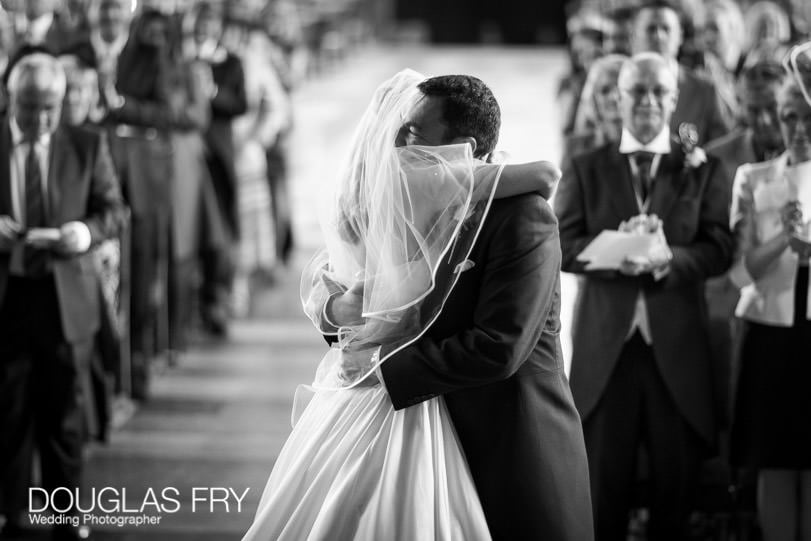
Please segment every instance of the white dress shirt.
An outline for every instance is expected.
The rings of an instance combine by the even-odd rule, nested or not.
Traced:
[[[670,154],[670,134],[669,127],[665,126],[661,132],[649,143],[643,144],[637,140],[629,130],[623,127],[619,149],[620,153],[628,155],[640,151],[650,152],[655,155],[651,165],[650,178],[655,180],[662,154]],[[634,314],[630,327],[626,336],[626,340],[630,339],[638,328],[643,339],[648,345],[652,345],[652,336],[650,330],[649,319],[644,296],[641,290],[637,296]],[[632,175],[637,176],[639,173],[635,161],[629,158]],[[647,202],[638,201],[640,205],[640,213],[647,213]]]
[[[24,229],[28,229],[26,213],[26,188],[25,184],[26,176],[26,163],[33,144],[24,140],[24,134],[13,117],[9,123],[13,148],[10,158],[10,177],[12,212],[12,218]],[[33,150],[37,153],[37,157],[40,164],[43,200],[45,207],[45,217],[50,214],[48,191],[48,181],[50,162],[50,155],[51,134],[45,133],[33,145]],[[79,237],[79,251],[83,252],[88,250],[92,241],[90,232],[85,223],[77,221],[63,224],[62,229],[72,229]],[[15,275],[24,275],[23,252],[25,247],[21,242],[12,250],[10,264],[10,272]]]

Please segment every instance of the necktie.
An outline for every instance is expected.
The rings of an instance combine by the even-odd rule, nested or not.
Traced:
[[[25,170],[25,194],[26,228],[30,229],[45,226],[45,209],[42,185],[42,170],[33,141],[29,146],[29,150]],[[47,271],[47,252],[27,246],[24,251],[24,259],[25,275],[30,276],[41,276]]]
[[[643,151],[638,151],[630,154],[636,165],[637,173],[634,178],[635,190],[642,202],[647,200],[651,185],[652,178],[651,171],[652,164],[655,154],[651,152]]]

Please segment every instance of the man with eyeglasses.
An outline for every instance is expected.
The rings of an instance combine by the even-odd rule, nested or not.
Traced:
[[[703,295],[704,279],[725,272],[732,259],[732,237],[728,227],[730,191],[717,158],[694,161],[670,133],[669,124],[678,99],[677,80],[666,59],[656,53],[642,53],[623,63],[618,81],[623,128],[620,140],[574,158],[559,187],[554,208],[559,220],[563,271],[584,275],[581,299],[574,317],[571,388],[584,425],[594,508],[596,540],[626,539],[629,513],[637,471],[637,450],[644,443],[648,458],[648,539],[684,540],[700,463],[715,447],[716,415],[713,399],[709,341]],[[662,235],[667,248],[640,259],[627,258],[615,270],[593,270],[576,258],[603,229],[632,232],[638,223]]]
[[[732,128],[731,119],[725,119],[721,111],[720,100],[715,86],[710,82],[697,76],[687,67],[679,64],[677,58],[683,42],[683,29],[679,11],[674,4],[665,0],[653,0],[642,5],[638,10],[633,22],[631,44],[633,53],[654,52],[662,55],[677,76],[679,95],[676,107],[670,119],[670,125],[673,133],[677,133],[680,125],[684,123],[690,123],[696,126],[699,142],[703,144],[726,134]]]

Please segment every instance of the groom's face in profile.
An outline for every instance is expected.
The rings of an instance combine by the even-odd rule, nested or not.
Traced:
[[[448,127],[444,120],[443,105],[443,98],[423,95],[416,104],[405,116],[401,127],[396,138],[395,146],[399,147],[412,145],[437,146],[447,143],[446,138]]]

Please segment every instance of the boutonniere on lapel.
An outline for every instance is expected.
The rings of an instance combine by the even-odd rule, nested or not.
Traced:
[[[678,132],[680,144],[685,157],[684,162],[684,169],[688,171],[699,168],[703,163],[707,162],[707,154],[702,148],[698,146],[698,142],[699,138],[697,129],[695,125],[691,123],[682,123],[679,127]]]

